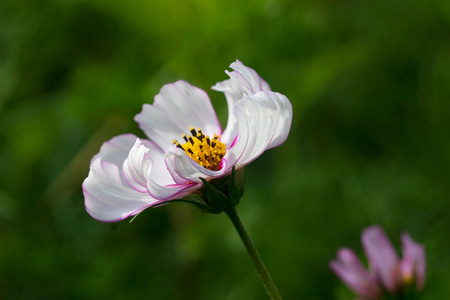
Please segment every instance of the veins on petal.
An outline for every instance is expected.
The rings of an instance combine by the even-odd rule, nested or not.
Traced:
[[[140,192],[145,193],[147,192],[147,180],[150,175],[153,163],[150,157],[149,152],[150,149],[143,145],[140,139],[136,139],[136,141],[134,145],[130,151],[128,156],[123,165],[123,174],[125,179],[130,186],[134,189]]]

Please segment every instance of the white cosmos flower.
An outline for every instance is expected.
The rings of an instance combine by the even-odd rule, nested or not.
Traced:
[[[182,198],[203,187],[202,178],[209,180],[229,175],[233,167],[238,169],[246,165],[258,157],[266,150],[282,144],[288,136],[292,119],[292,107],[287,97],[271,90],[268,84],[252,69],[237,61],[229,65],[234,71],[230,72],[226,71],[230,78],[211,87],[226,94],[229,112],[227,128],[222,130],[216,114],[207,94],[202,90],[184,81],[179,81],[163,86],[151,105],[145,103],[141,112],[134,118],[149,139],[141,139],[131,134],[120,135],[103,144],[98,154],[92,158],[89,174],[83,184],[86,210],[93,218],[103,221],[118,221],[137,214],[146,208],[163,204],[169,201]]]

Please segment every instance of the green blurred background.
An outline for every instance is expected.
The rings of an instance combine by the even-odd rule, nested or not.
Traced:
[[[323,1],[228,0],[158,1],[57,0],[33,1],[0,1],[0,299],[268,299],[241,242],[225,215],[204,214],[188,204],[174,204],[146,211],[132,222],[100,223],[85,213],[81,184],[88,173],[89,162],[102,143],[116,135],[131,132],[144,137],[133,119],[144,103],[150,103],[163,84],[183,79],[208,91],[222,121],[226,122],[227,112],[223,95],[208,89],[228,76],[223,72],[236,58],[255,69],[275,90],[287,95],[293,104],[294,114],[290,135],[285,144],[267,152],[246,168],[247,178],[246,193],[238,209],[260,253],[285,299],[351,299],[355,298],[327,267],[339,247],[350,246],[363,258],[359,235],[366,226],[380,223],[399,250],[401,232],[408,231],[414,239],[426,245],[429,267],[424,299],[449,299],[450,159],[450,4],[449,0]]]

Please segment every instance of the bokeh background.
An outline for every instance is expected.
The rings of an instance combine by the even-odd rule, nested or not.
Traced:
[[[223,95],[208,88],[227,77],[224,71],[236,58],[255,69],[275,90],[289,96],[295,112],[290,135],[285,144],[267,152],[246,168],[247,188],[238,210],[285,299],[353,299],[353,295],[327,267],[339,247],[350,246],[363,258],[360,233],[368,225],[381,224],[399,250],[401,232],[406,231],[426,246],[428,259],[427,281],[423,299],[448,299],[450,295],[450,205],[450,143],[450,2],[446,0],[334,1],[261,0],[239,1],[156,1],[58,0],[28,1],[2,0],[0,4],[0,299],[266,299],[265,291],[238,237],[225,215],[204,214],[188,204],[173,204],[144,212],[132,222],[102,223],[94,220],[85,212],[81,184],[88,173],[89,162],[102,143],[116,135],[130,132],[144,137],[133,119],[144,103],[151,103],[162,85],[181,79],[207,90],[223,123],[228,115]]]

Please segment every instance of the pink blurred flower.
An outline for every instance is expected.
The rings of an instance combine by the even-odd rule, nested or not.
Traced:
[[[83,183],[86,210],[92,217],[101,221],[118,221],[137,214],[147,208],[156,206],[185,197],[204,187],[206,181],[229,176],[233,168],[241,168],[260,156],[265,150],[278,146],[285,141],[289,133],[292,117],[292,105],[284,95],[272,91],[267,83],[252,69],[237,61],[229,65],[234,71],[230,72],[226,71],[230,79],[218,83],[212,88],[225,94],[228,106],[228,124],[223,132],[213,107],[206,92],[182,80],[163,86],[152,105],[144,104],[142,112],[134,118],[149,139],[141,139],[131,134],[120,135],[103,144],[98,154],[92,158],[89,175]],[[207,210],[210,204],[196,197],[187,200]]]
[[[403,259],[399,259],[398,255],[387,237],[380,226],[373,226],[364,230],[362,234],[362,243],[369,262],[369,271],[364,268],[352,250],[345,248],[339,250],[337,254],[337,260],[331,261],[330,266],[333,271],[340,277],[342,281],[362,299],[370,300],[383,299],[383,293],[396,294],[400,294],[408,287],[414,284],[417,291],[421,290],[424,287],[426,263],[425,252],[423,245],[414,242],[407,233],[402,233],[402,247]]]

